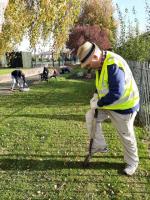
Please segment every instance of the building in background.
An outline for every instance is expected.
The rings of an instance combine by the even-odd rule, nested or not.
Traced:
[[[32,66],[32,56],[31,52],[18,52],[12,51],[14,52],[9,52],[5,54],[5,55],[0,58],[0,67],[3,68],[9,67],[10,68],[31,68]]]

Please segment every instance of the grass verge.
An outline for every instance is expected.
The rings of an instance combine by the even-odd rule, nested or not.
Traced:
[[[149,199],[150,193],[150,161],[148,153],[147,146],[144,142],[144,131],[137,126],[136,131],[139,149],[140,161],[140,165],[136,174],[132,177],[128,177],[122,174],[122,170],[124,166],[122,148],[118,139],[117,133],[110,123],[104,123],[103,126],[110,151],[105,154],[97,153],[91,161],[90,167],[85,169],[81,166],[87,149],[88,139],[85,123],[84,114],[89,108],[89,101],[94,90],[92,81],[72,80],[61,78],[56,80],[51,80],[47,83],[41,83],[32,86],[30,91],[26,93],[17,92],[9,96],[0,96],[0,147],[0,199],[5,200],[17,200],[21,199],[28,200],[43,199],[58,200],[62,199],[69,200],[69,199],[78,200],[87,199],[85,200],[114,199],[122,200],[133,199],[137,200]]]
[[[14,70],[16,70],[16,68],[0,68],[0,77],[1,75],[5,75],[9,74]],[[24,71],[30,69],[28,68],[26,69],[20,68],[19,69]]]

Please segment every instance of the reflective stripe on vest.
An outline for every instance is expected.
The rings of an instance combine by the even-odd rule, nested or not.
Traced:
[[[101,107],[104,109],[117,110],[123,110],[131,108],[137,105],[139,101],[139,94],[137,86],[134,79],[131,71],[128,65],[125,60],[118,55],[113,53],[114,52],[107,52],[107,55],[103,65],[102,68],[100,75],[98,71],[96,71],[96,87],[98,92],[99,98],[101,98],[106,95],[109,91],[108,80],[108,74],[107,67],[111,67],[110,65],[116,64],[116,65],[124,71],[125,75],[125,81],[124,92],[120,98],[113,103],[109,105]]]

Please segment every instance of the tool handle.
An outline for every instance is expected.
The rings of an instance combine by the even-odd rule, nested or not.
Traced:
[[[89,155],[91,155],[92,146],[93,144],[93,138],[90,139],[89,150]]]
[[[95,109],[94,118],[97,118],[98,116],[98,109]]]

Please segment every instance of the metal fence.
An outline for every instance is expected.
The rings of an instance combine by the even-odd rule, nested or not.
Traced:
[[[147,62],[140,62],[128,61],[128,63],[132,71],[134,77],[138,86],[140,95],[140,110],[137,117],[138,122],[149,132],[150,130],[150,64]]]

